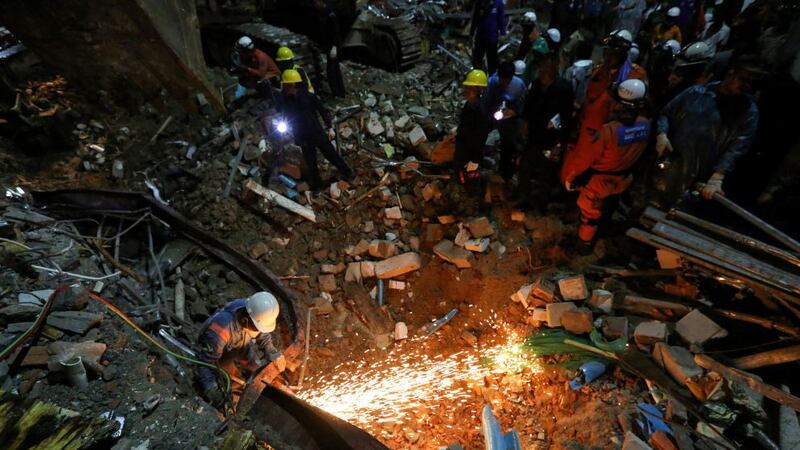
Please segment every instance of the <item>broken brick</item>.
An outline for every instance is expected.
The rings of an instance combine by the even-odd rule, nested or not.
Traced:
[[[553,302],[555,297],[555,284],[551,281],[545,278],[538,278],[532,286],[531,296],[542,300],[549,303]]]
[[[617,339],[628,336],[629,330],[628,332],[629,326],[627,317],[608,316],[603,318],[602,327],[602,332],[605,337],[609,339]]]
[[[551,303],[546,305],[547,321],[547,325],[552,328],[561,326],[562,324],[561,320],[564,313],[570,311],[577,309],[574,303],[570,302],[562,302],[558,303]]]
[[[476,346],[478,342],[478,338],[473,334],[468,331],[464,330],[460,336],[462,340],[463,340],[469,345],[473,347],[475,347]]]
[[[475,259],[472,253],[459,247],[455,246],[453,242],[449,240],[442,240],[433,248],[433,252],[442,259],[455,265],[459,268],[468,268],[472,267],[472,261]]]
[[[456,246],[463,247],[465,246],[466,242],[470,237],[470,235],[469,231],[465,228],[461,227],[459,231],[453,241]]]
[[[609,291],[601,289],[596,289],[592,291],[592,294],[588,304],[594,308],[607,314],[611,313],[613,309],[613,303],[614,295]]]
[[[330,274],[320,275],[318,278],[319,287],[321,291],[326,292],[333,292],[337,290],[337,286],[335,276]]]
[[[657,249],[656,254],[659,264],[660,268],[665,270],[672,269],[681,268],[681,259],[680,255],[670,251],[661,249]]]
[[[656,430],[650,437],[648,443],[656,450],[678,450],[678,448],[669,437],[666,432],[660,430]]]
[[[408,330],[406,324],[403,322],[395,322],[394,337],[395,340],[402,340],[408,338]]]
[[[384,259],[394,256],[396,253],[396,246],[394,243],[384,240],[374,240],[370,242],[368,251],[371,256]]]
[[[561,325],[568,331],[575,334],[585,334],[590,333],[593,329],[593,316],[591,311],[586,308],[578,308],[580,309],[564,311],[561,317]]]
[[[571,277],[563,278],[558,281],[559,290],[563,299],[568,301],[575,300],[582,300],[587,298],[589,294],[586,285],[584,275],[577,275]]]
[[[253,259],[258,259],[268,253],[269,248],[264,242],[259,242],[250,248],[248,255]]]
[[[657,342],[661,342],[665,341],[667,334],[667,327],[665,323],[658,321],[647,321],[638,324],[634,330],[634,339],[637,344],[645,346],[653,345]]]
[[[409,252],[375,263],[375,275],[381,279],[393,278],[418,269],[422,266],[420,255],[412,252]]]
[[[471,235],[476,238],[481,238],[493,235],[494,234],[494,230],[487,217],[481,217],[468,222],[466,225]]]
[[[532,288],[533,284],[529,284],[523,286],[516,292],[510,296],[511,300],[515,302],[520,303],[526,308],[529,306],[527,300],[530,295]]]
[[[347,249],[346,253],[350,256],[359,256],[369,251],[370,243],[362,238],[354,247]]]
[[[437,219],[438,220],[440,224],[445,225],[453,223],[456,221],[454,216],[450,215],[446,215],[442,216],[438,216]]]
[[[345,274],[345,282],[354,282],[361,283],[362,277],[361,262],[354,262],[349,264],[348,265]]]
[[[465,243],[464,248],[469,251],[483,253],[488,249],[490,241],[488,238],[483,238],[481,239],[468,239]]]
[[[401,209],[397,206],[389,208],[385,208],[384,213],[384,214],[387,219],[394,220],[398,220],[402,219],[402,213]]]
[[[511,212],[511,220],[515,222],[525,222],[525,214],[523,211],[515,210]]]
[[[337,264],[321,264],[321,272],[327,274],[338,274],[345,271],[346,267],[344,263]]]
[[[361,276],[364,278],[371,278],[375,276],[375,262],[369,261],[362,261],[360,264]]]
[[[402,281],[396,280],[389,280],[387,284],[387,288],[393,290],[404,290],[406,287],[406,283]]]

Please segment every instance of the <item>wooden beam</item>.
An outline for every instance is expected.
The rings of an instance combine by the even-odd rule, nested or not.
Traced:
[[[245,184],[245,189],[249,190],[262,197],[312,222],[316,224],[316,218],[315,213],[312,209],[299,204],[270,189],[266,188],[250,178]]]
[[[722,364],[707,356],[708,355],[699,354],[694,357],[695,363],[708,370],[712,370],[719,373],[724,377],[730,380],[744,384],[752,390],[769,398],[780,404],[791,408],[796,411],[800,411],[800,398],[785,392],[780,389],[762,382],[752,375]]]
[[[800,360],[800,345],[795,345],[787,347],[762,352],[740,357],[733,360],[733,364],[736,368],[745,370],[786,363]]]

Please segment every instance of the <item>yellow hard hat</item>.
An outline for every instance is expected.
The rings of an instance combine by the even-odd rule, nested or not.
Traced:
[[[476,69],[469,72],[464,80],[463,85],[468,86],[474,86],[485,87],[488,85],[487,76],[485,72],[481,70]]]
[[[285,84],[302,83],[302,78],[300,74],[297,70],[293,69],[289,69],[284,71],[283,72],[281,78],[281,82]]]
[[[277,52],[276,62],[277,61],[283,61],[292,60],[294,57],[293,53],[291,49],[287,47],[280,47]]]

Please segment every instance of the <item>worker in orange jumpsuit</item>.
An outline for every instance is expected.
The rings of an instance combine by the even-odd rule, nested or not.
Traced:
[[[591,251],[599,220],[603,215],[604,201],[612,196],[620,194],[628,188],[633,180],[631,169],[647,147],[651,132],[651,121],[641,115],[646,103],[647,88],[643,81],[635,79],[622,81],[612,93],[616,103],[611,119],[592,135],[589,144],[568,154],[562,168],[561,179],[568,191],[580,191],[577,202],[581,215],[581,222],[578,229],[581,253]]]

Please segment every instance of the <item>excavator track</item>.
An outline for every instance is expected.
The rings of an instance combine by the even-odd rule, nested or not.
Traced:
[[[354,24],[343,45],[344,49],[372,61],[385,68],[400,71],[404,71],[415,65],[422,57],[422,50],[420,34],[416,27],[411,23],[401,18],[389,18],[379,17],[368,12],[362,12]]]

